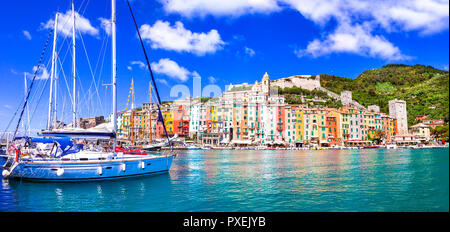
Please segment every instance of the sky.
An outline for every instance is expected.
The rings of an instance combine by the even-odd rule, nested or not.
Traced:
[[[444,70],[449,70],[449,0],[382,0],[378,1],[362,0],[192,0],[132,0],[131,4],[143,39],[162,100],[176,100],[170,94],[172,87],[185,84],[192,92],[193,80],[200,77],[202,87],[213,84],[224,90],[226,85],[260,81],[266,71],[272,80],[296,75],[330,74],[354,79],[365,70],[376,68],[392,63],[429,65]],[[48,36],[54,25],[55,14],[58,13],[57,41],[55,48],[58,56],[56,72],[58,77],[57,116],[68,124],[71,120],[72,62],[72,35],[71,0],[49,0],[43,1],[17,0],[4,2],[0,10],[0,98],[0,130],[15,128],[23,105],[25,74],[29,87],[45,44],[49,40],[42,59],[43,66],[38,71],[30,96],[29,109],[31,128],[37,130],[44,129],[47,121],[53,35]],[[111,81],[111,2],[107,0],[74,0],[76,15],[76,44],[77,110],[80,117],[111,114],[111,89],[106,87]],[[134,78],[136,106],[149,101],[149,88],[150,76],[131,16],[125,0],[117,0],[117,64],[118,110],[125,109],[128,101],[131,79]]]

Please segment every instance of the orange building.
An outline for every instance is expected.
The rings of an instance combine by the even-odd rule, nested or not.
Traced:
[[[178,105],[180,106],[175,106],[173,110],[173,133],[176,134],[181,137],[188,137],[189,135],[189,109],[187,106],[183,105]]]

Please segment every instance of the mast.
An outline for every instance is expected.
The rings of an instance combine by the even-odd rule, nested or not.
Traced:
[[[29,134],[29,126],[30,122],[29,115],[29,109],[28,104],[26,108],[27,113],[26,118],[27,116],[27,121],[24,127],[25,133],[26,136],[28,131]],[[28,91],[27,85],[26,72],[24,72],[24,83],[25,93],[24,91],[25,96],[24,97],[26,101],[27,93],[27,89]]]
[[[47,129],[50,130],[51,124],[51,113],[53,102],[53,86],[55,70],[55,66],[56,62],[55,57],[56,59],[55,53],[57,37],[57,26],[58,14],[56,14],[55,18],[54,29],[53,48],[52,53],[52,57],[51,76],[50,89],[49,100],[48,119],[47,125]]]
[[[149,126],[150,138],[149,136],[150,140],[150,144],[152,144],[152,95],[151,91],[152,87],[151,83],[149,81],[149,98],[150,102],[149,109]]]
[[[113,96],[113,116],[112,120],[114,128],[112,133],[116,133],[117,129],[117,109],[116,82],[116,0],[111,0],[112,5],[111,12],[111,16],[112,38],[112,74]],[[114,139],[113,145],[113,149],[115,150],[116,144],[116,136]]]
[[[89,88],[88,90],[88,103],[87,101],[88,107],[88,118],[91,117],[90,111],[91,101],[91,93]]]
[[[77,127],[76,116],[76,67],[75,45],[75,17],[74,4],[72,0],[72,16],[73,20],[72,29],[73,35],[72,33],[73,56],[73,60],[72,58],[73,64],[72,62],[73,76],[73,128],[75,128]]]
[[[56,128],[57,122],[57,85],[58,87],[57,83],[58,79],[57,68],[58,62],[57,64],[58,57],[58,53],[55,53],[55,59],[54,76],[54,113],[53,124],[53,128]]]
[[[132,76],[131,89],[132,93],[131,98],[131,119],[133,123],[132,124],[133,128],[132,126],[133,133],[132,134],[133,138],[132,139],[132,143],[133,143],[137,136],[135,136],[139,133],[137,132],[136,134],[136,129],[138,129],[134,127],[134,107],[135,109],[134,100],[134,80]]]
[[[132,110],[135,108],[134,99],[135,101],[135,97],[134,93],[135,95],[134,88],[134,80],[132,76],[131,89],[132,93],[131,100],[132,101],[131,104],[131,108]]]

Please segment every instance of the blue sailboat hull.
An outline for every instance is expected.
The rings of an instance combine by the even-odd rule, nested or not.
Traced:
[[[6,163],[7,158],[3,156],[0,156],[0,169],[2,169],[4,164]]]
[[[159,174],[168,172],[172,163],[173,156],[169,156],[165,157],[146,157],[130,159],[105,160],[93,161],[74,161],[32,162],[20,162],[11,173],[10,178],[19,178],[23,180],[42,181],[90,181],[123,178],[146,175]]]

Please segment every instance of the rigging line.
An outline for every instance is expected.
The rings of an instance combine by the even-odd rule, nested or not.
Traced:
[[[65,43],[69,44],[68,45],[66,51],[62,60],[65,61],[66,58],[69,52],[70,51],[71,51],[70,47],[70,43],[67,39],[67,38],[68,37],[64,38],[63,42],[62,40],[60,51],[59,49],[60,52],[56,53],[59,54],[60,54],[61,51],[62,49],[63,48]],[[59,57],[61,56],[57,55],[57,58],[60,59]],[[62,64],[61,65],[62,67]]]
[[[82,78],[77,78],[79,86],[80,86],[82,98],[83,98],[86,103],[87,99],[86,101],[86,95],[87,95],[86,91],[85,91],[81,81],[81,79]],[[80,91],[78,91],[78,97],[77,95],[78,99],[78,105],[76,106],[77,108],[78,115],[82,115],[81,114],[81,109],[82,111],[81,105],[80,98],[79,94],[80,96]],[[77,69],[76,70],[76,75],[79,77],[80,77],[80,76]],[[77,117],[80,118],[79,116]]]
[[[103,54],[103,51],[105,44],[106,39],[103,39],[102,45],[100,50],[98,58],[96,63],[95,67],[94,71],[95,70],[93,75],[95,76],[93,77],[97,76],[97,73],[99,68],[99,64],[101,59],[101,55]],[[99,81],[101,77],[101,73],[98,73],[98,79]],[[99,82],[95,81],[95,83],[98,87],[99,86]],[[91,89],[92,86],[92,82],[91,85],[89,89]]]
[[[65,81],[66,87],[71,101],[72,107],[74,103],[73,102],[73,101],[70,89],[69,88],[66,76],[65,75],[61,62],[61,61],[58,56],[57,60],[59,61],[61,67],[59,68],[61,68],[61,72],[63,75]]]
[[[98,82],[97,84],[100,85],[100,81],[101,77],[100,79],[101,74],[103,71],[104,64],[107,48],[107,46],[109,38],[108,36],[106,39],[106,44],[105,48],[103,52],[103,57],[102,62],[100,66],[100,71]],[[104,106],[102,109],[104,115],[106,115],[106,109]],[[105,93],[105,97],[102,99],[106,99],[106,91],[104,91]]]
[[[142,39],[140,33],[137,23],[133,14],[129,0],[127,0],[127,2],[133,21],[138,34],[142,49],[144,53],[147,64],[148,69],[149,69],[152,80],[157,96],[158,104],[157,104],[159,112],[158,118],[160,118],[162,122],[163,127],[165,132],[166,138],[167,136],[168,143],[170,146],[170,141],[166,128],[164,121],[164,117],[162,117],[162,115],[160,107],[161,102],[159,94],[155,81],[153,74],[148,58]]]
[[[46,84],[48,79],[50,79],[50,77],[48,77],[47,79],[46,77],[44,84],[39,85],[35,88],[36,90],[37,91],[33,91],[30,96],[30,104],[34,101],[36,94],[37,94],[45,89]],[[44,65],[43,67],[45,70],[49,70],[49,68],[51,61],[50,57],[47,58],[49,58],[45,67]],[[41,83],[43,82],[39,82],[37,83]],[[42,80],[41,78],[40,80]],[[40,98],[39,99],[40,101]]]
[[[21,111],[20,117],[19,118],[18,123],[16,126],[15,132],[14,133],[13,138],[14,140],[17,133],[18,128],[22,119],[24,111],[27,105],[30,94],[31,91],[34,84],[35,78],[36,80],[37,73],[41,65],[42,59],[44,55],[50,38],[52,34],[53,30],[50,30],[49,35],[45,44],[39,60],[38,65],[36,69],[34,74],[33,79],[28,90],[27,96],[25,100],[24,105]]]
[[[100,51],[100,55],[97,62],[94,75],[97,75],[98,67],[98,66],[100,62],[100,58],[103,57],[102,62],[100,67],[100,71],[98,74],[98,79],[97,86],[100,86],[100,82],[102,74],[104,61],[106,55],[106,51],[108,39],[108,37],[106,34],[106,32],[104,32],[105,38],[107,38],[103,40],[103,42],[102,47]],[[106,115],[105,113],[105,109],[103,105],[102,106],[99,110],[101,111],[99,112],[104,114],[102,115]],[[100,98],[99,95],[98,97]],[[104,55],[101,55],[102,54]]]
[[[89,5],[89,0],[87,1],[83,0],[83,1],[79,8],[79,12],[81,12],[81,8],[84,2],[86,2],[85,6],[84,7],[83,13],[81,15],[83,16],[87,9],[88,3]]]
[[[102,103],[100,99],[99,93],[98,92],[98,88],[95,81],[94,73],[93,73],[89,58],[87,52],[81,33],[79,33],[82,43],[86,57],[88,62],[89,68],[92,78],[93,81],[92,81],[91,85],[88,90],[90,90],[92,86],[93,84],[94,86],[99,100],[100,106],[101,107],[102,107]]]
[[[68,95],[64,95],[62,108],[61,117],[61,122],[64,122],[64,113],[65,109],[66,97]]]
[[[108,37],[106,34],[106,32],[103,32],[104,36],[105,34],[102,44],[99,54],[99,56],[97,60],[96,67],[95,66],[94,76],[96,76],[97,75],[98,67],[100,60],[101,57],[100,54],[104,53],[102,52],[105,47],[105,43],[107,43],[104,41],[107,41]],[[101,75],[100,73],[99,76]]]
[[[24,104],[22,103],[24,100],[25,99],[21,98],[21,102],[19,102],[18,106],[14,114],[13,115],[13,116],[7,125],[7,126],[4,131],[1,137],[3,138],[5,135],[10,126],[14,120],[14,118],[15,118],[17,114],[20,109],[21,104]]]
[[[35,88],[36,90],[31,93],[29,98],[29,102],[28,105],[36,105],[35,108],[34,112],[36,111],[38,105],[44,91],[45,91],[47,83],[50,78],[46,78],[44,84],[38,84]],[[47,71],[49,67],[51,59],[49,59],[46,66],[43,66]],[[35,96],[40,92],[41,92],[40,97],[35,100],[36,99]],[[33,112],[31,116],[29,119],[30,122],[34,117],[34,113]],[[38,102],[35,104],[31,104],[36,101]],[[41,83],[43,82],[39,82],[37,83]]]
[[[41,93],[36,104],[35,103],[35,107],[30,119],[30,120],[33,119],[36,112],[41,99],[42,99],[42,96],[46,89],[45,87],[47,86],[48,80],[51,78],[47,78],[44,83],[43,87],[41,91]]]
[[[36,93],[36,91],[32,92],[30,94],[29,100],[30,98],[30,102],[34,100],[34,97]],[[50,64],[51,59],[50,58],[47,62],[46,66],[43,66],[43,68],[47,71]],[[39,89],[43,86],[38,85],[38,87],[35,87]],[[37,70],[38,72],[41,70]],[[40,81],[39,83],[41,83]]]

